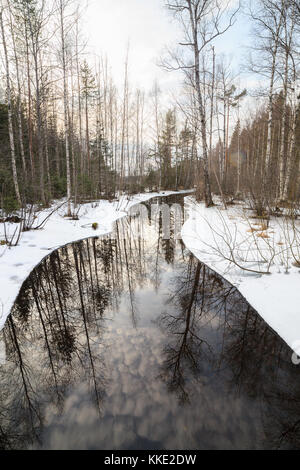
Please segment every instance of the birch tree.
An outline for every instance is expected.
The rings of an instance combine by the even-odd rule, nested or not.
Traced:
[[[9,62],[7,47],[7,43],[6,39],[4,21],[3,17],[4,7],[3,0],[1,0],[0,7],[0,23],[2,40],[4,55],[6,74],[6,94],[8,113],[8,123],[10,146],[11,160],[13,179],[17,201],[21,207],[21,199],[17,172],[16,159],[15,142],[13,124],[12,96],[11,89],[10,69]]]
[[[22,11],[23,16],[23,20],[26,24],[28,28],[28,33],[30,45],[30,50],[33,61],[33,70],[35,90],[36,126],[37,154],[38,152],[39,168],[40,172],[39,177],[39,181],[40,195],[42,203],[46,204],[45,190],[44,185],[44,156],[42,132],[42,101],[41,78],[42,70],[43,68],[41,62],[41,50],[46,47],[48,39],[42,37],[43,31],[51,13],[46,13],[44,0],[39,5],[36,0],[20,0],[20,4],[19,6]]]
[[[11,6],[8,1],[10,31],[11,35],[13,50],[15,64],[17,85],[18,97],[18,123],[19,141],[20,151],[23,169],[24,176],[24,180],[26,181],[27,175],[27,168],[25,156],[24,143],[24,137],[22,117],[22,100],[21,83],[20,72],[19,59],[17,51],[15,34],[14,29],[12,15]]]
[[[167,7],[178,17],[181,24],[184,35],[183,41],[179,45],[180,47],[187,48],[190,54],[187,59],[182,55],[171,53],[170,58],[165,64],[166,68],[184,71],[195,91],[197,102],[197,107],[196,112],[199,125],[202,143],[202,153],[204,172],[204,191],[205,203],[208,208],[213,204],[209,171],[208,148],[208,133],[206,120],[206,95],[201,83],[201,57],[205,52],[208,46],[213,44],[214,40],[227,32],[234,23],[239,7],[233,9],[230,5],[230,1],[208,0],[171,0],[167,2]]]
[[[63,75],[63,91],[64,113],[64,124],[65,142],[66,164],[67,188],[68,212],[67,216],[71,216],[71,180],[70,157],[70,144],[69,101],[68,79],[67,76],[67,62],[66,39],[66,27],[65,22],[66,8],[70,2],[69,0],[58,0],[58,4],[57,4],[59,13],[60,25],[61,54],[61,59]]]
[[[283,98],[283,109],[281,121],[281,130],[279,162],[279,201],[286,199],[288,183],[287,178],[287,170],[290,165],[290,156],[288,150],[288,143],[290,136],[293,142],[295,138],[295,121],[294,126],[290,126],[288,120],[288,98],[290,94],[293,98],[292,101],[292,105],[297,108],[296,102],[297,78],[295,55],[295,51],[297,39],[296,30],[296,6],[292,3],[284,3],[284,32],[281,46],[283,57],[283,90],[282,94]],[[294,150],[292,145],[291,149]]]
[[[274,90],[276,82],[278,78],[278,57],[280,50],[280,43],[282,35],[284,23],[284,14],[283,9],[286,0],[280,0],[279,2],[272,0],[258,0],[257,6],[255,10],[251,10],[251,16],[256,26],[254,32],[256,39],[256,54],[255,61],[251,60],[252,65],[251,70],[268,78],[269,82],[267,118],[267,139],[264,163],[264,168],[263,185],[265,189],[265,193],[268,193],[267,188],[270,184],[271,173],[272,169],[271,165],[272,143],[273,116],[274,112]],[[263,61],[257,60],[258,52]]]

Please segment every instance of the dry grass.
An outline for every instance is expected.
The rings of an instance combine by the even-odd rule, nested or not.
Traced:
[[[249,229],[246,231],[250,233],[257,232],[264,232],[268,230],[268,228],[267,224],[261,223],[257,223],[252,225],[258,226],[256,227],[252,227],[251,225],[250,229]]]
[[[260,232],[262,233],[258,233],[257,236],[258,237],[267,239],[270,238],[268,234],[265,232]]]

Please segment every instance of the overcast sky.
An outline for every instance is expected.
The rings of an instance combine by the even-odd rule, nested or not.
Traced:
[[[165,0],[89,0],[89,6],[86,14],[85,31],[88,37],[90,46],[98,55],[106,54],[115,80],[118,84],[122,83],[124,71],[124,63],[128,40],[130,44],[130,79],[133,86],[137,85],[147,91],[152,88],[155,78],[159,81],[161,88],[166,90],[174,88],[181,78],[180,74],[165,72],[159,68],[157,64],[166,45],[173,45],[177,43],[181,36],[181,32],[179,26],[165,7]],[[247,19],[240,14],[238,20],[234,27],[217,42],[217,53],[224,52],[229,55],[235,69],[237,72],[242,58],[245,53],[243,47],[249,40],[249,33],[250,29]]]

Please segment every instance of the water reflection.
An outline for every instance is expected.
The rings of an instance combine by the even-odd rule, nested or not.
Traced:
[[[300,382],[298,370],[290,361],[291,352],[232,287],[192,256],[174,235],[176,229],[171,229],[171,240],[163,240],[161,217],[158,212],[158,224],[151,222],[149,206],[148,217],[133,215],[117,223],[114,237],[87,240],[62,248],[45,259],[25,283],[2,335],[6,346],[6,363],[0,366],[0,449],[38,448],[61,449],[143,449],[300,448]],[[160,202],[173,203],[172,197]]]

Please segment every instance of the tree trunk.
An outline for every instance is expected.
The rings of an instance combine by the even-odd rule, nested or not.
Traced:
[[[68,209],[68,215],[71,216],[71,182],[70,159],[70,144],[69,140],[70,136],[69,121],[69,114],[68,91],[67,73],[66,66],[66,60],[65,37],[64,14],[64,0],[60,0],[60,16],[61,38],[63,76],[64,110],[64,122],[65,140],[66,162],[67,189]]]
[[[213,205],[210,182],[209,172],[208,157],[208,147],[207,140],[206,121],[205,110],[204,106],[200,80],[200,59],[198,41],[198,24],[196,16],[194,12],[190,1],[188,3],[189,7],[190,19],[192,28],[193,36],[193,42],[195,66],[195,83],[198,102],[198,108],[200,119],[201,135],[202,139],[204,170],[204,178],[205,198],[205,202],[207,208]]]
[[[287,172],[287,181],[285,187],[284,196],[284,200],[287,200],[289,197],[289,192],[292,187],[293,183],[298,177],[299,166],[300,152],[299,150],[300,146],[299,138],[300,132],[299,126],[300,112],[300,93],[297,98],[297,102],[293,120],[293,127],[291,143],[291,151],[290,149],[291,154],[289,160]],[[295,171],[297,172],[295,176]]]
[[[23,169],[25,183],[27,178],[27,172],[25,156],[23,137],[22,113],[21,87],[20,83],[19,62],[16,48],[14,31],[11,12],[10,3],[8,2],[9,11],[10,17],[10,28],[14,53],[15,64],[16,70],[16,74],[18,94],[18,121],[19,139],[20,151]]]
[[[20,206],[22,205],[18,181],[16,162],[15,143],[14,139],[13,124],[12,105],[11,96],[10,73],[9,64],[5,34],[3,20],[3,9],[1,9],[0,14],[0,18],[2,38],[4,53],[5,64],[6,72],[6,91],[8,111],[8,125],[10,145],[11,157],[12,170],[14,186],[17,200]]]

